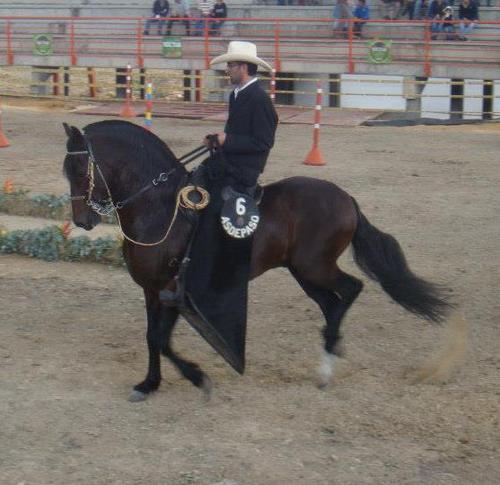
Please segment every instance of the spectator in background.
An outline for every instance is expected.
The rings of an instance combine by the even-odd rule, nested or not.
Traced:
[[[334,24],[333,31],[334,37],[348,38],[349,21],[352,17],[352,13],[350,9],[348,4],[348,0],[337,0],[337,3],[333,11]]]
[[[382,6],[383,18],[387,20],[393,20],[397,19],[404,8],[403,5],[403,0],[382,0]]]
[[[186,20],[182,20],[185,26],[186,30],[186,35],[189,36],[190,34],[190,22],[188,19],[190,16],[190,9],[187,0],[173,0],[171,7],[170,16],[171,18],[168,22],[167,27],[167,31],[166,35],[169,36],[171,35],[171,29],[174,22],[178,22],[180,20],[174,20],[181,18]]]
[[[428,11],[428,7],[427,0],[414,0],[413,3],[413,13],[411,17],[410,16],[410,20],[421,20],[426,17],[427,11]]]
[[[452,7],[443,5],[443,8],[440,9],[432,19],[433,23],[431,24],[432,38],[433,40],[437,39],[439,33],[444,32],[446,33],[446,40],[456,40],[455,29],[453,22],[453,12]],[[429,13],[431,9],[430,7]]]
[[[214,4],[214,0],[198,0],[197,7],[192,14],[196,19],[193,30],[193,35],[197,36],[201,36],[204,34],[205,22],[208,28],[211,26],[208,20],[211,16],[211,14]]]
[[[473,0],[461,0],[459,7],[459,18],[461,21],[459,25],[461,35],[460,40],[467,40],[466,34],[470,34],[473,30],[475,26],[475,23],[478,19],[478,8]]]
[[[212,9],[211,16],[214,20],[211,23],[211,29],[214,36],[220,35],[220,30],[224,23],[224,20],[227,16],[227,9],[226,5],[223,0],[217,0],[215,4]]]
[[[164,20],[168,17],[169,9],[169,4],[167,0],[155,0],[152,8],[153,18],[148,18],[146,22],[145,28],[143,34],[148,36],[150,28],[153,23],[158,23],[158,35],[162,35],[163,28],[165,24],[166,20]]]
[[[366,0],[358,0],[358,3],[353,12],[354,18],[358,20],[354,23],[353,28],[355,37],[359,38],[363,37],[361,32],[363,27],[366,22],[370,17],[370,9],[366,4]]]
[[[432,0],[427,11],[427,13],[426,17],[431,20],[436,19],[440,20],[443,9],[447,6],[447,1],[445,0]],[[432,24],[431,27],[432,29]]]

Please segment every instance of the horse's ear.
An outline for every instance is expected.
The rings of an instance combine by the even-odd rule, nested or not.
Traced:
[[[77,142],[81,140],[83,141],[83,135],[77,127],[73,126],[69,126],[67,123],[63,122],[63,126],[68,137],[68,138],[73,139],[73,141]]]
[[[65,131],[68,137],[71,137],[72,134],[71,129],[71,127],[66,123],[64,122],[62,123]]]

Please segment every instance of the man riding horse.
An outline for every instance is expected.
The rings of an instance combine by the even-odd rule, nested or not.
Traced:
[[[229,114],[224,131],[217,134],[217,141],[221,148],[223,157],[227,163],[223,169],[234,181],[234,188],[243,191],[248,191],[256,185],[259,175],[263,172],[270,150],[274,143],[274,137],[278,121],[277,115],[270,98],[260,85],[256,73],[259,66],[270,72],[271,67],[268,63],[257,57],[256,45],[249,42],[234,41],[229,44],[227,53],[211,60],[211,66],[227,62],[227,73],[234,88],[229,100]],[[208,146],[210,142],[208,137],[203,142]]]
[[[227,63],[227,72],[234,87],[229,99],[229,115],[223,132],[207,136],[203,142],[213,153],[194,173],[191,183],[206,187],[210,194],[210,201],[207,207],[201,211],[181,270],[177,280],[176,298],[181,297],[181,304],[193,312],[185,315],[193,326],[241,373],[244,369],[244,360],[246,329],[247,297],[253,232],[258,222],[257,209],[253,200],[259,175],[263,172],[270,150],[273,146],[278,117],[270,98],[259,84],[256,74],[259,66],[269,71],[272,66],[258,57],[255,44],[248,42],[234,41],[229,44],[227,53],[212,60],[211,65]],[[160,296],[167,305],[173,294],[167,290]],[[225,233],[221,224],[221,211],[223,216]],[[231,224],[234,216],[235,225]]]

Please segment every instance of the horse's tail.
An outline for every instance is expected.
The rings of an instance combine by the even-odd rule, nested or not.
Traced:
[[[352,242],[355,262],[366,275],[379,283],[387,294],[395,301],[409,311],[431,321],[438,322],[443,321],[452,306],[443,296],[445,288],[426,281],[418,277],[410,270],[403,252],[397,240],[389,234],[383,233],[371,224],[362,213],[356,201],[352,199],[356,208],[358,219],[358,224]]]

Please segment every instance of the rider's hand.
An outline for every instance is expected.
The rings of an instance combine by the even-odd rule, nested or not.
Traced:
[[[222,146],[224,143],[226,138],[226,134],[223,132],[219,133],[217,133],[217,137],[219,145]]]

